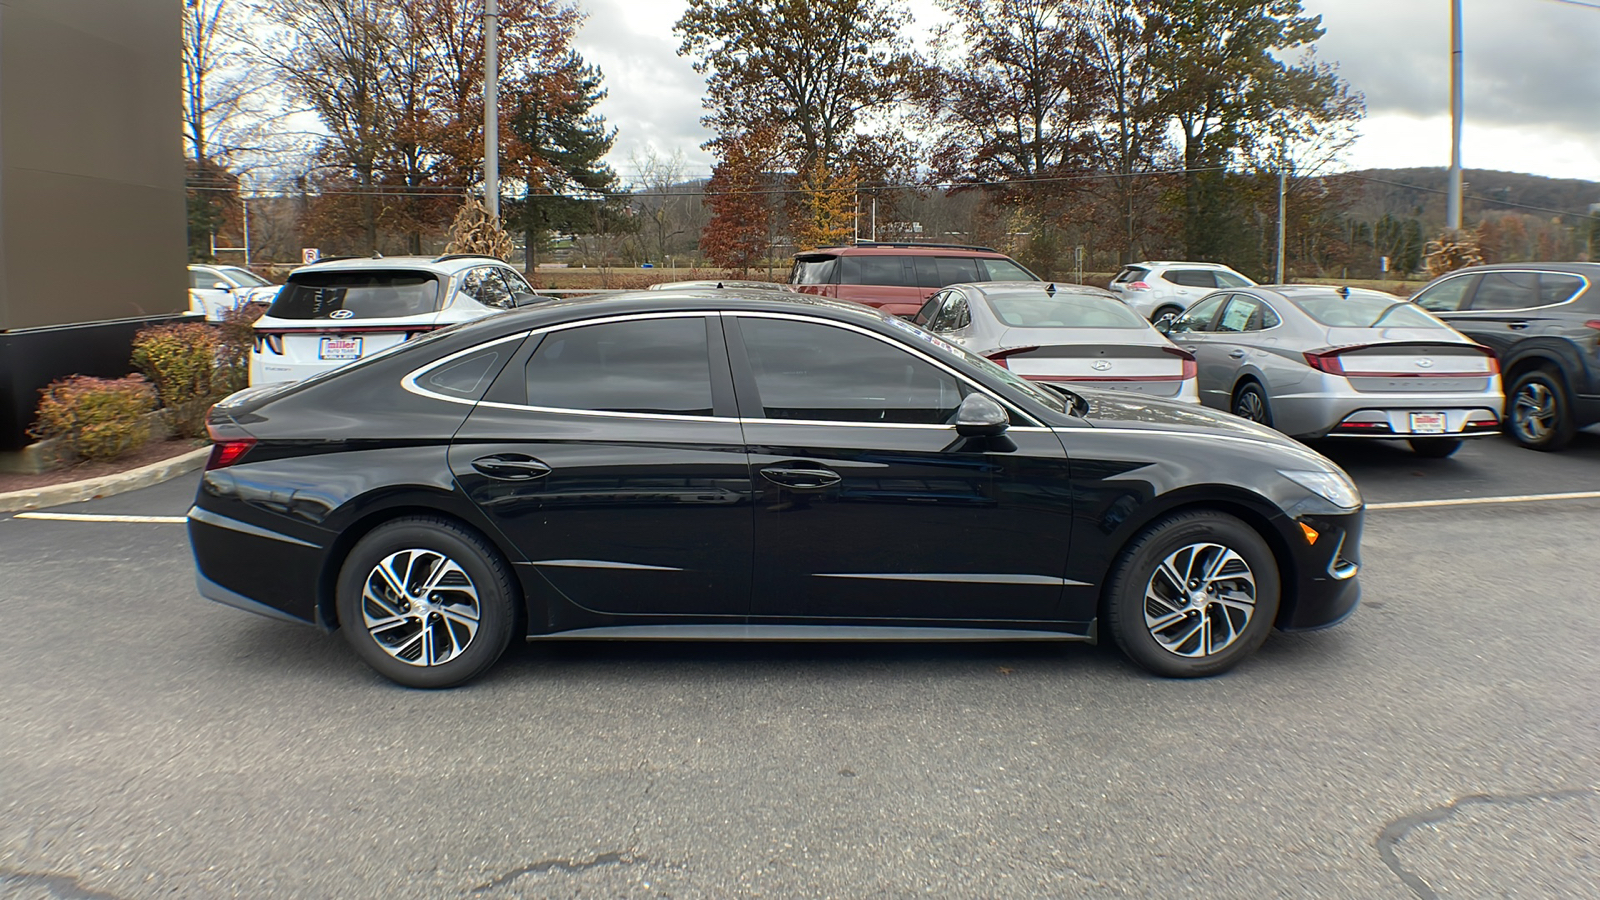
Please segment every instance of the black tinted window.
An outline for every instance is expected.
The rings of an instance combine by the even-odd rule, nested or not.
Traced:
[[[1583,279],[1575,275],[1555,273],[1541,273],[1539,277],[1539,305],[1549,305],[1563,303],[1572,298],[1583,286]]]
[[[339,317],[357,319],[413,316],[435,312],[438,308],[439,284],[433,274],[418,272],[347,271],[343,272],[311,272],[292,276],[276,296],[268,312],[271,317],[289,319],[329,319],[336,311],[347,310],[351,315]]]
[[[535,406],[600,411],[709,416],[713,407],[705,320],[697,316],[608,323],[561,330],[545,335],[526,367],[528,403]]]
[[[423,374],[418,383],[425,389],[475,400],[480,399],[501,367],[506,346],[515,347],[514,343],[480,351],[439,366]]]
[[[1487,272],[1482,275],[1471,305],[1472,310],[1506,310],[1532,307],[1538,305],[1537,292],[1538,277],[1536,273],[1524,272]]]
[[[940,277],[937,260],[933,257],[925,257],[920,256],[911,258],[916,277],[917,286],[934,288],[943,287],[947,282],[942,281]]]
[[[1174,284],[1185,286],[1213,288],[1217,286],[1216,279],[1212,271],[1206,270],[1187,270],[1177,269],[1166,272],[1162,277],[1167,281]]]
[[[1429,287],[1412,299],[1422,308],[1435,312],[1453,312],[1461,309],[1476,276],[1453,277]]]
[[[980,281],[981,277],[978,271],[977,260],[973,258],[951,257],[938,257],[937,262],[940,278],[943,284],[950,284]]]
[[[836,327],[791,321],[746,317],[739,322],[766,417],[780,419],[889,423],[944,424],[951,421],[962,397],[958,380],[906,351],[866,335]]]
[[[1129,266],[1124,268],[1113,281],[1120,283],[1129,283],[1143,281],[1149,270],[1144,268],[1133,266]]]
[[[836,282],[838,276],[837,257],[829,256],[814,256],[810,257],[797,257],[791,273],[791,284],[802,285],[831,284]]]

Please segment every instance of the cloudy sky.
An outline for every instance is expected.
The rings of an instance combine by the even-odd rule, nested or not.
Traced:
[[[1467,166],[1600,181],[1600,0],[1464,0],[1466,83],[1463,164]],[[1447,165],[1449,161],[1449,0],[1303,0],[1308,13],[1322,15],[1327,33],[1317,46],[1319,58],[1338,64],[1341,74],[1367,96],[1368,112],[1360,139],[1346,159],[1350,168]],[[590,15],[577,43],[586,58],[602,67],[610,93],[600,110],[619,129],[613,163],[625,180],[635,173],[630,156],[651,146],[663,155],[682,150],[691,176],[707,174],[711,157],[698,147],[709,135],[699,126],[703,81],[676,51],[680,41],[671,32],[686,0],[578,0]],[[921,30],[940,18],[933,0],[909,0]]]

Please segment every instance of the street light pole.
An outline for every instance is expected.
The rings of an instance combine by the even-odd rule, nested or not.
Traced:
[[[1446,227],[1451,236],[1460,232],[1462,225],[1462,172],[1460,154],[1462,122],[1464,115],[1463,92],[1463,64],[1461,0],[1451,0],[1451,126],[1452,142],[1447,201]]]
[[[498,62],[497,58],[498,18],[497,0],[485,0],[484,23],[485,28],[484,123],[484,190],[486,207],[491,217],[499,219],[498,153]]]

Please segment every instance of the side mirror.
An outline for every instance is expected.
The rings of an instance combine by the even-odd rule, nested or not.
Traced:
[[[1009,415],[1001,405],[986,395],[978,393],[968,394],[959,406],[956,416],[957,433],[964,437],[992,437],[1001,435],[1007,430],[1009,423]]]
[[[216,281],[211,287],[212,289],[217,290],[230,291],[232,286],[228,283],[224,281]]]
[[[1175,321],[1175,317],[1168,315],[1160,318],[1154,323],[1154,327],[1163,335],[1170,335],[1172,332],[1172,327]]]

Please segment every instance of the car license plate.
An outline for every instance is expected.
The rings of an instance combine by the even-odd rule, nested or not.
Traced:
[[[363,337],[322,337],[320,341],[319,358],[323,360],[353,360],[361,357]]]
[[[1411,432],[1418,434],[1441,434],[1446,432],[1445,414],[1437,412],[1411,412],[1410,417]]]

